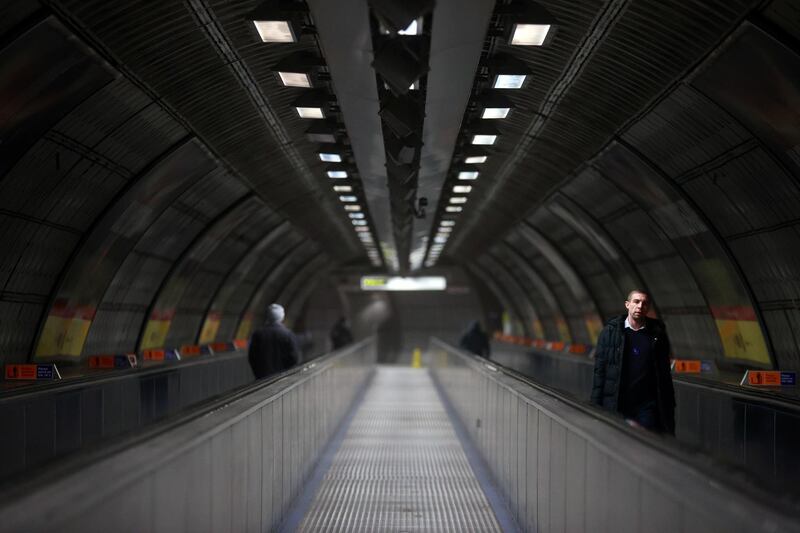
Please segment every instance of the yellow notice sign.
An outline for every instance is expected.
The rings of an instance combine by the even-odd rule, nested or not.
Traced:
[[[140,350],[145,350],[163,347],[171,324],[171,320],[151,320],[147,323],[140,347]]]
[[[80,356],[92,322],[89,318],[68,317],[51,314],[46,321],[34,357],[63,356],[79,357]]]
[[[252,318],[244,318],[240,324],[237,330],[236,339],[248,339],[250,336],[252,328]]]
[[[220,319],[216,317],[209,316],[204,323],[199,340],[199,344],[206,344],[210,343],[214,341],[217,335],[220,325]]]
[[[726,357],[751,361],[758,363],[769,365],[770,361],[767,348],[758,322],[751,320],[714,319],[716,324]]]

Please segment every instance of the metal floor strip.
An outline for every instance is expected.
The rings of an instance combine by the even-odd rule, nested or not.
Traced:
[[[426,531],[503,531],[472,469],[451,421],[427,371],[400,367],[379,367],[341,442],[297,531],[397,532]]]

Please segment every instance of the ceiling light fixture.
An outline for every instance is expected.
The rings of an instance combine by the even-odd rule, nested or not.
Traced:
[[[360,212],[361,210],[361,206],[357,204],[348,204],[344,206],[344,210],[351,212]]]
[[[480,164],[485,163],[488,157],[489,156],[483,155],[479,156],[469,156],[465,158],[464,162],[468,164]]]
[[[348,192],[352,192],[352,187],[348,185],[337,185],[332,187],[335,192],[343,192],[341,193]]]
[[[460,171],[458,174],[458,179],[461,180],[473,180],[477,179],[479,175],[479,171]]]
[[[521,89],[525,84],[532,71],[528,67],[526,63],[510,55],[501,53],[496,55],[489,63],[489,72],[491,76],[491,86],[495,89]]]
[[[329,106],[329,96],[320,91],[305,91],[299,97],[294,100],[293,105],[301,118],[318,119],[325,119]]]
[[[318,72],[325,65],[321,58],[307,51],[298,51],[290,54],[279,61],[272,69],[277,74],[279,79],[283,85],[289,87],[310,88],[315,85]]]
[[[352,195],[343,195],[338,197],[341,202],[355,202],[358,200],[356,196]]]
[[[481,119],[501,119],[506,118],[514,106],[511,100],[495,91],[491,91],[490,93],[483,96],[478,101]]]
[[[472,186],[464,185],[456,185],[451,190],[455,193],[467,193],[471,192],[472,188]]]
[[[467,197],[463,197],[459,196],[460,197],[452,197],[449,199],[449,203],[454,204],[463,204],[467,203],[468,199]]]
[[[349,217],[352,219],[364,219],[365,217],[364,213],[349,213]]]
[[[343,170],[328,170],[327,173],[328,177],[334,179],[343,179],[348,177],[348,175],[347,171]]]
[[[543,7],[537,3],[529,0],[514,0],[508,4],[500,7],[496,10],[496,14],[506,19],[507,41],[510,45],[519,46],[542,46],[552,39],[553,31],[557,22],[555,18]]]
[[[462,212],[463,208],[460,206],[447,206],[445,210],[449,213],[458,213]]]
[[[440,222],[440,226],[447,227],[451,227],[455,226],[456,222],[453,220],[443,220]]]
[[[282,0],[266,0],[248,15],[248,19],[252,21],[263,43],[290,43],[297,42],[301,31],[304,14],[308,12],[305,3]]]

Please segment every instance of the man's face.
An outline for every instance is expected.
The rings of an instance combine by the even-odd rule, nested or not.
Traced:
[[[647,294],[637,292],[633,292],[628,300],[626,300],[625,305],[628,311],[628,318],[637,321],[644,319],[649,309],[650,302]]]

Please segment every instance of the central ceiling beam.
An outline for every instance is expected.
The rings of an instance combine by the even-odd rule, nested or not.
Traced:
[[[433,23],[429,61],[430,69],[427,82],[426,114],[423,132],[423,146],[421,156],[417,197],[427,197],[429,206],[435,210],[451,161],[465,111],[469,101],[478,65],[485,42],[487,30],[495,4],[495,0],[476,0],[469,2],[469,9],[465,9],[464,0],[437,0],[433,15]],[[425,238],[429,236],[434,217],[432,212],[425,219],[415,219],[412,240],[412,255],[415,259],[412,263],[421,264],[425,249]]]
[[[374,225],[374,231],[389,268],[396,271],[398,263],[392,225],[390,200],[386,177],[384,143],[379,112],[379,104],[374,71],[371,65],[373,58],[372,36],[370,29],[368,3],[364,0],[307,0],[318,34],[318,39],[330,71],[333,87],[341,110],[363,186],[365,196]]]

